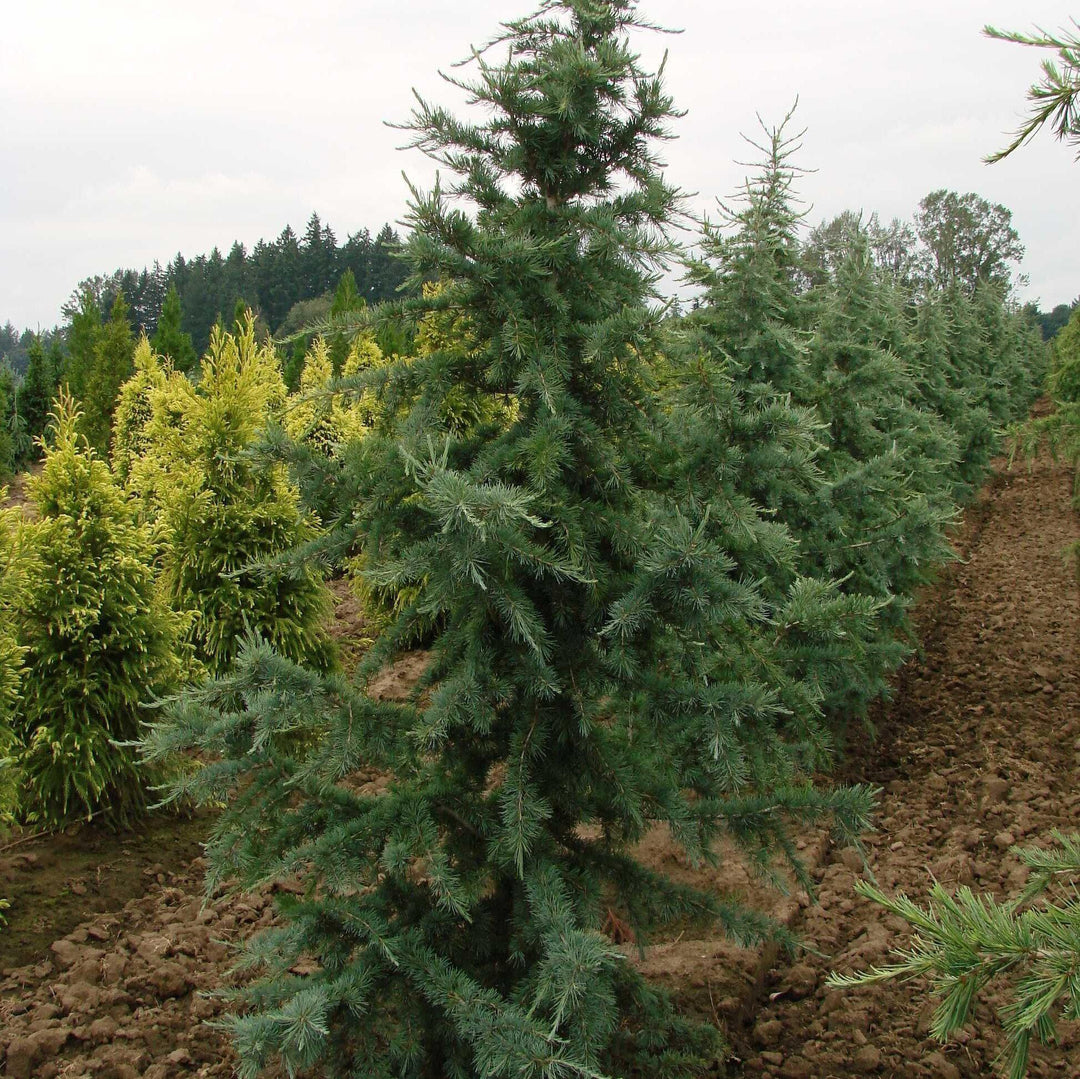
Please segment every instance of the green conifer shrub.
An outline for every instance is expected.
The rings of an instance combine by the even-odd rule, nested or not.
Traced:
[[[1050,369],[1047,381],[1047,388],[1054,399],[1059,402],[1074,403],[1080,402],[1080,304],[1074,310],[1068,322],[1058,333],[1053,340],[1052,344]]]
[[[0,455],[8,463],[8,471],[14,471],[29,464],[34,459],[35,447],[22,411],[22,394],[23,384],[17,379],[9,362],[5,359],[0,364],[0,396],[5,402],[0,417],[0,440],[3,444]]]
[[[52,359],[46,352],[39,338],[35,337],[30,346],[28,354],[28,367],[19,389],[19,410],[28,436],[35,441],[44,434],[52,402],[56,394],[58,373],[54,368]]]
[[[176,687],[183,671],[176,645],[186,619],[163,605],[152,580],[150,537],[105,465],[78,432],[79,416],[71,399],[61,394],[45,451],[43,471],[28,487],[37,518],[21,524],[18,546],[24,565],[19,601],[11,612],[16,640],[26,653],[21,702],[13,727],[19,740],[24,812],[50,827],[99,813],[113,823],[124,822],[146,804],[145,782],[129,743],[138,737],[149,700]]]
[[[96,295],[87,285],[80,289],[75,305],[70,309],[70,320],[67,329],[66,340],[68,352],[60,380],[70,394],[77,400],[84,401],[91,381],[96,348],[103,329],[101,314]]]
[[[0,479],[5,479],[13,473],[17,460],[15,433],[13,427],[20,419],[17,409],[17,394],[13,377],[9,367],[0,367]]]
[[[906,610],[917,587],[930,579],[934,569],[952,557],[945,533],[957,510],[953,498],[958,450],[954,433],[938,416],[920,406],[920,394],[906,359],[912,348],[893,294],[879,281],[863,232],[854,233],[852,246],[842,253],[834,278],[818,289],[819,312],[811,351],[812,401],[826,427],[826,449],[820,460],[826,482],[806,505],[806,520],[799,532],[815,574],[842,581],[845,593],[873,598],[881,605],[874,642],[866,651],[860,677],[845,685],[827,704],[837,717],[863,715],[869,701],[888,692],[887,678],[909,651]]]
[[[358,294],[355,277],[351,269],[347,269],[338,282],[330,308],[329,316],[332,321],[343,321],[366,309],[366,300]],[[334,376],[340,376],[346,358],[352,350],[348,334],[338,332],[330,335],[328,342],[329,352]]]
[[[245,994],[248,1010],[230,1021],[246,1076],[280,1059],[286,1068],[328,1075],[439,1077],[697,1076],[717,1063],[717,1032],[676,1017],[664,995],[646,984],[603,930],[613,911],[641,940],[674,920],[717,921],[742,941],[759,940],[775,928],[737,903],[682,886],[636,862],[633,847],[650,828],[664,824],[693,861],[716,858],[716,839],[731,834],[759,867],[791,851],[784,822],[832,813],[849,832],[865,823],[868,791],[819,792],[803,781],[798,752],[777,730],[778,707],[739,667],[714,684],[717,647],[747,663],[737,644],[756,627],[761,605],[752,582],[739,581],[725,552],[640,479],[640,445],[659,436],[643,358],[656,348],[661,316],[650,289],[671,245],[665,236],[678,196],[662,179],[653,148],[674,111],[660,79],[642,70],[625,37],[638,20],[631,3],[568,0],[506,25],[496,64],[479,53],[470,93],[485,109],[475,125],[421,101],[414,118],[415,142],[456,176],[451,192],[414,193],[407,250],[414,280],[440,280],[439,294],[413,301],[413,309],[465,312],[476,349],[442,348],[372,373],[395,437],[365,439],[371,472],[362,480],[366,577],[376,587],[415,591],[360,670],[368,678],[423,626],[431,635],[431,660],[410,702],[380,702],[284,661],[263,645],[247,647],[232,674],[189,694],[147,740],[150,759],[194,747],[215,760],[175,791],[229,802],[210,849],[213,881],[230,876],[243,886],[283,873],[300,874],[305,891],[282,902],[283,927],[250,941],[246,960],[263,975]],[[509,424],[448,430],[442,411],[449,390],[514,397],[517,406]],[[359,767],[376,767],[392,777],[382,794],[355,782]],[[318,728],[321,739],[304,753],[285,752],[286,737]],[[453,193],[468,201],[475,217],[450,203]]]
[[[19,645],[14,632],[15,613],[19,607],[23,580],[22,561],[19,557],[15,541],[17,514],[14,510],[0,508],[0,829],[14,820],[19,800],[18,738],[15,733],[14,722],[19,701],[25,649]],[[7,488],[0,488],[0,507],[7,501]]]
[[[670,347],[679,359],[671,369],[672,426],[665,442],[672,456],[673,486],[690,494],[684,510],[693,520],[707,515],[706,532],[716,541],[727,530],[726,546],[744,578],[758,580],[767,606],[771,641],[768,679],[792,716],[808,718],[862,674],[880,603],[874,596],[844,593],[838,581],[822,574],[808,556],[805,529],[812,526],[811,512],[827,482],[819,460],[825,452],[825,428],[815,407],[795,402],[812,400],[809,361],[811,310],[796,281],[800,257],[797,230],[800,218],[792,188],[799,170],[790,162],[802,136],[788,134],[789,115],[758,149],[765,155],[762,165],[731,206],[721,206],[721,224],[705,226],[699,257],[689,263],[689,279],[705,289],[698,309],[679,322]]]
[[[129,318],[129,310],[122,293],[118,292],[110,312],[110,318],[101,329],[94,346],[93,359],[82,399],[85,410],[84,423],[88,441],[100,453],[108,453],[113,414],[120,387],[132,373],[134,344]]]
[[[179,295],[174,284],[170,284],[162,308],[161,314],[151,342],[154,352],[170,360],[173,368],[183,373],[195,368],[198,357],[190,335],[182,330],[182,311]]]
[[[964,504],[973,496],[987,475],[992,454],[997,444],[997,426],[988,408],[980,401],[981,391],[963,379],[952,357],[952,305],[970,302],[959,289],[949,294],[927,290],[909,309],[909,325],[913,343],[911,367],[923,404],[948,424],[956,437],[957,451],[952,496],[957,503]]]
[[[152,498],[164,538],[161,585],[174,609],[195,612],[188,635],[199,660],[214,674],[223,672],[234,659],[244,638],[252,634],[270,641],[284,656],[325,669],[333,664],[333,651],[325,629],[329,598],[320,576],[307,566],[295,570],[264,565],[312,536],[314,525],[301,511],[296,490],[281,465],[261,463],[251,451],[267,422],[280,415],[287,395],[273,348],[256,344],[254,321],[249,314],[236,335],[215,329],[197,384],[175,371],[148,392],[152,413],[141,434],[147,449],[132,467],[132,486]]]
[[[1064,457],[1074,468],[1074,504],[1080,505],[1080,313],[1079,307],[1053,341],[1046,386],[1055,407],[1049,415],[1037,417],[1011,428],[1011,450],[1014,458],[1018,453],[1032,460],[1042,444],[1046,444],[1052,453]]]

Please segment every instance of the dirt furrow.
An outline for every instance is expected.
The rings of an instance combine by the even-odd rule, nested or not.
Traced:
[[[923,897],[931,874],[947,886],[965,884],[1000,895],[1021,889],[1027,872],[1007,850],[1015,842],[1037,841],[1053,828],[1076,828],[1080,796],[1077,773],[1080,727],[1080,609],[1076,572],[1066,549],[1080,537],[1080,524],[1070,508],[1071,482],[1065,469],[1042,460],[1033,470],[999,474],[970,514],[966,556],[920,605],[922,655],[903,672],[894,702],[881,717],[877,738],[855,746],[842,777],[881,785],[877,833],[868,839],[870,870],[884,889]],[[890,948],[904,941],[905,924],[853,893],[853,882],[864,871],[856,850],[832,851],[818,872],[819,904],[803,910],[794,925],[814,950],[795,967],[771,970],[761,1007],[736,1036],[745,1075],[785,1079],[844,1079],[855,1075],[960,1077],[991,1076],[998,1045],[991,1007],[983,1006],[970,1029],[954,1044],[943,1048],[928,1036],[932,1005],[920,988],[893,983],[842,994],[824,989],[827,971],[853,971],[887,960]],[[1080,1039],[1069,1029],[1058,1046],[1033,1052],[1032,1076],[1080,1076]]]

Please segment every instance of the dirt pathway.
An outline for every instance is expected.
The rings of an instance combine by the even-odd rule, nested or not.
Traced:
[[[30,467],[28,471],[20,472],[0,483],[0,490],[7,487],[7,496],[0,506],[5,505],[20,509],[27,516],[32,516],[32,508],[28,498],[27,485],[29,480],[40,475],[43,467],[40,462],[35,462]]]
[[[999,473],[969,514],[964,559],[921,605],[922,658],[905,669],[893,704],[881,720],[877,741],[855,747],[843,778],[882,785],[877,834],[869,838],[870,866],[882,888],[923,898],[931,872],[945,886],[965,884],[1000,895],[1022,888],[1027,872],[1007,850],[1015,842],[1039,840],[1054,828],[1075,829],[1080,811],[1080,604],[1075,570],[1064,550],[1080,536],[1080,523],[1069,508],[1070,479],[1065,470],[1041,461],[1032,472]],[[902,942],[903,923],[853,894],[852,885],[861,868],[855,850],[833,851],[818,872],[820,904],[804,911],[794,926],[823,956],[806,958],[796,968],[771,970],[764,1005],[737,1037],[745,1075],[785,1079],[844,1079],[856,1075],[958,1077],[991,1076],[998,1041],[989,1009],[984,1007],[959,1043],[942,1048],[927,1035],[932,1007],[923,993],[909,985],[888,984],[843,994],[827,991],[822,983],[828,970],[850,971],[886,961],[890,947]],[[1033,1076],[1080,1076],[1080,1039],[1073,1029],[1056,1048],[1034,1051]]]

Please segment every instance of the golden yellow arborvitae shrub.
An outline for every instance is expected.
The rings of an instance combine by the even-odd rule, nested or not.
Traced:
[[[13,728],[13,722],[19,699],[25,649],[18,644],[14,631],[14,612],[18,607],[22,590],[23,562],[19,557],[15,541],[17,510],[0,509],[0,828],[12,820],[16,809],[19,784],[16,753],[17,743]],[[6,503],[8,494],[7,488],[0,488],[0,507]]]
[[[474,427],[488,425],[510,425],[517,413],[516,400],[505,394],[477,392],[475,386],[467,389],[455,378],[447,384],[438,412],[440,422],[452,433],[463,433]],[[415,337],[414,348],[417,357],[430,357],[440,353],[452,353],[467,357],[479,356],[481,349],[469,317],[465,314],[446,309],[430,311],[420,320]],[[424,296],[431,298],[437,297],[444,289],[444,285],[428,283],[423,286]]]
[[[166,605],[155,588],[151,539],[148,527],[137,519],[133,504],[79,430],[80,417],[70,396],[60,396],[41,472],[28,486],[37,517],[19,524],[15,554],[21,565],[17,599],[6,619],[25,654],[20,703],[13,723],[20,776],[20,812],[54,828],[76,818],[99,814],[118,824],[144,809],[149,776],[138,769],[130,744],[139,734],[148,701],[177,687],[187,673],[182,635],[189,619]]]
[[[370,333],[362,333],[353,342],[342,366],[342,379],[354,378],[363,372],[386,366],[390,361],[390,357],[386,357]],[[351,413],[355,414],[365,429],[373,426],[380,411],[374,394],[368,389],[358,395],[353,395],[348,407]]]
[[[283,415],[283,427],[292,440],[328,457],[337,457],[348,442],[362,437],[373,418],[371,403],[365,403],[366,393],[356,400],[330,388],[334,375],[328,346],[322,337],[316,337],[307,354],[297,392],[290,396]],[[363,347],[358,340],[353,346],[343,365],[343,375],[348,378],[359,370],[357,357]],[[381,361],[382,355],[377,346],[370,342]]]
[[[148,452],[133,468],[136,487],[152,491],[165,539],[160,586],[175,608],[196,612],[189,636],[200,661],[214,674],[227,669],[247,636],[262,637],[288,658],[324,669],[333,666],[333,649],[325,628],[330,596],[321,578],[309,567],[282,566],[274,561],[315,535],[314,523],[301,510],[298,492],[282,465],[259,460],[251,453],[268,421],[281,419],[287,393],[273,348],[256,344],[253,321],[249,316],[234,334],[215,329],[197,384],[173,372],[151,395],[152,415],[144,430],[149,441]]]
[[[113,421],[112,444],[112,465],[114,473],[121,482],[127,483],[135,463],[146,454],[150,441],[145,431],[152,415],[151,395],[165,385],[172,373],[172,361],[155,353],[144,332],[137,345],[133,356],[134,374],[120,387]]]

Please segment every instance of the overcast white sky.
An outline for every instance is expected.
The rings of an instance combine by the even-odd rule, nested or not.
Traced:
[[[83,277],[204,252],[276,236],[287,222],[299,232],[314,209],[339,236],[402,218],[407,192],[400,172],[426,186],[432,171],[419,152],[396,152],[404,137],[382,123],[408,119],[413,89],[441,101],[453,100],[436,73],[488,38],[499,20],[527,13],[530,3],[510,0],[318,0],[306,3],[238,0],[52,0],[6,5],[0,49],[0,320],[43,329],[58,321],[60,307]],[[801,183],[815,222],[848,208],[908,218],[923,195],[939,187],[975,192],[1009,207],[1026,250],[1027,296],[1046,309],[1080,294],[1080,162],[1046,135],[999,166],[980,164],[1022,116],[1025,90],[1036,76],[1040,53],[982,38],[983,23],[1019,29],[1063,27],[1077,11],[1076,0],[821,0],[643,0],[642,14],[685,33],[639,43],[647,56],[669,48],[668,83],[678,105],[688,111],[666,151],[669,179],[695,193],[700,211],[739,186],[748,152],[739,132],[754,133],[756,113],[775,124],[799,96],[798,122],[808,129],[798,164],[816,170]]]

